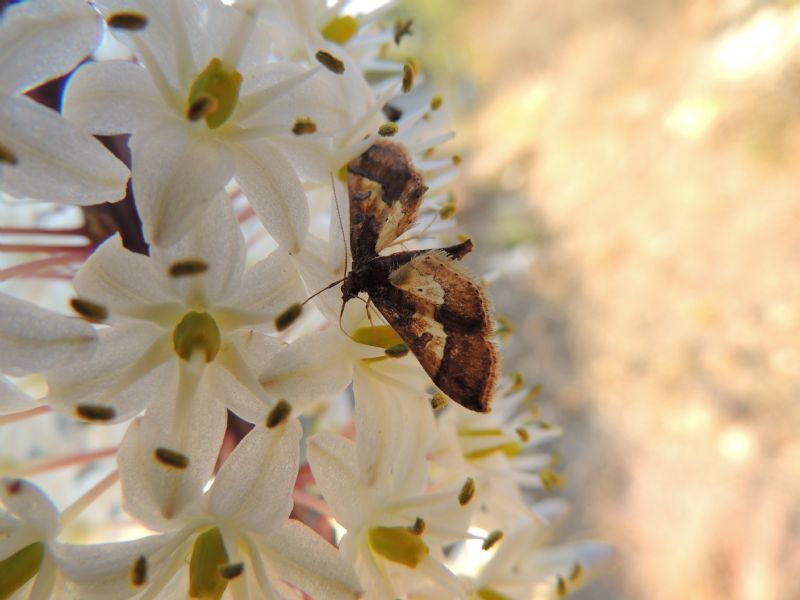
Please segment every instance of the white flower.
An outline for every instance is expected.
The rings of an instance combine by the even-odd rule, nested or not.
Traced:
[[[102,244],[74,278],[79,300],[73,304],[87,316],[107,320],[110,326],[102,330],[95,360],[47,373],[50,392],[44,401],[58,409],[91,420],[114,422],[127,420],[146,409],[142,428],[154,451],[165,448],[189,459],[183,476],[205,481],[213,468],[225,428],[227,407],[249,422],[261,421],[274,402],[258,384],[254,372],[281,343],[263,332],[273,328],[273,318],[305,295],[289,256],[279,250],[244,272],[245,250],[240,229],[225,197],[218,197],[189,236],[167,250],[154,249],[151,258],[124,250],[117,236]],[[162,488],[165,515],[178,510],[172,488]]]
[[[230,178],[234,176],[266,228],[280,245],[292,254],[300,250],[309,224],[309,210],[301,180],[276,143],[281,136],[295,137],[292,130],[297,117],[311,116],[319,128],[334,126],[350,107],[336,102],[335,90],[339,77],[318,65],[308,68],[289,61],[270,62],[270,44],[257,17],[261,2],[241,3],[239,9],[223,5],[217,0],[110,0],[97,3],[113,27],[117,13],[141,15],[142,31],[111,27],[114,34],[131,47],[139,62],[115,61],[86,65],[75,74],[65,92],[64,111],[69,118],[100,134],[131,132],[133,190],[149,241],[166,246],[178,240]]]
[[[96,48],[102,36],[102,26],[98,15],[84,0],[39,0],[13,5],[6,9],[0,22],[0,182],[3,190],[13,195],[63,203],[85,205],[122,199],[129,170],[96,140],[78,129],[55,112],[37,103],[24,95],[26,91],[60,75],[67,73]]]
[[[74,592],[85,598],[124,597],[140,591],[153,598],[176,581],[183,587],[182,597],[186,594],[186,580],[192,597],[219,598],[229,585],[235,598],[299,598],[298,592],[288,587],[285,582],[317,598],[342,600],[359,596],[360,586],[353,570],[334,548],[306,526],[289,518],[292,508],[292,491],[299,463],[299,441],[303,431],[295,418],[269,428],[259,424],[241,441],[219,470],[209,490],[203,494],[203,485],[184,479],[179,488],[188,501],[169,521],[162,517],[159,500],[148,494],[150,478],[159,479],[137,423],[129,429],[120,454],[124,504],[145,525],[164,534],[125,544],[107,544],[100,548],[75,549],[68,573]],[[138,569],[138,586],[130,587],[131,573]]]
[[[341,550],[355,566],[371,598],[396,598],[409,588],[417,573],[434,581],[451,597],[462,597],[464,590],[462,584],[442,563],[441,547],[465,536],[472,510],[474,491],[467,482],[459,494],[459,488],[435,494],[426,494],[427,470],[425,455],[431,440],[430,408],[421,411],[422,406],[405,398],[387,398],[371,395],[356,406],[356,442],[328,432],[317,433],[309,439],[308,458],[315,479],[334,517],[347,531],[340,544]]]

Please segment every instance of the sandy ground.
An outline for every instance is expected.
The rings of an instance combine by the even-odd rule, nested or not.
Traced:
[[[561,447],[569,483],[563,492],[575,505],[564,538],[602,538],[618,546],[619,558],[596,583],[575,596],[582,599],[788,600],[800,597],[800,374],[800,49],[800,8],[793,2],[674,0],[600,0],[575,2],[521,1],[444,2],[416,12],[433,43],[427,59],[434,70],[473,73],[451,80],[464,117],[456,126],[466,158],[463,223],[482,243],[479,269],[504,268],[493,289],[498,311],[512,317],[518,332],[507,348],[506,364],[544,385],[546,410],[567,429]]]

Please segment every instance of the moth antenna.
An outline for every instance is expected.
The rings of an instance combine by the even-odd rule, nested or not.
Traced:
[[[344,247],[344,255],[343,274],[342,281],[347,278],[348,251],[341,214],[335,187],[335,181],[332,171],[329,174],[330,177],[336,210]]]
[[[301,305],[305,305],[309,301],[320,294],[326,291],[343,282],[344,278],[339,280],[335,281],[311,295],[307,299],[303,301]]]

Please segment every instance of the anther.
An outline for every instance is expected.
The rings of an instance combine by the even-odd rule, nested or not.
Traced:
[[[205,273],[208,271],[209,266],[207,262],[201,259],[187,259],[173,263],[168,269],[168,275],[171,277],[179,277],[190,276]]]
[[[432,98],[430,102],[430,106],[431,110],[435,111],[439,109],[442,105],[443,104],[443,100],[442,96],[438,95],[437,95]]]
[[[8,148],[0,143],[0,163],[5,163],[10,165],[14,165],[18,164],[18,159],[16,155]]]
[[[292,133],[298,136],[312,134],[317,131],[317,126],[310,116],[303,116],[295,119],[291,129]]]
[[[389,347],[385,349],[385,355],[391,358],[400,358],[405,356],[409,353],[409,349],[408,345],[404,343],[400,343]]]
[[[401,109],[391,104],[387,103],[381,108],[383,113],[389,121],[394,122],[399,121],[403,113]]]
[[[138,588],[142,586],[147,582],[148,564],[146,557],[144,555],[140,555],[134,562],[131,568],[130,575],[130,583],[133,588]]]
[[[266,419],[266,427],[270,429],[274,428],[283,423],[288,419],[292,411],[292,405],[286,401],[282,399],[275,405],[269,413]]]
[[[504,533],[500,530],[492,530],[484,539],[482,546],[482,550],[486,551],[490,549],[495,545],[504,537]]]
[[[518,436],[523,443],[527,443],[528,442],[530,438],[530,434],[529,433],[525,428],[520,427],[515,430]]]
[[[524,385],[524,379],[522,375],[518,372],[514,372],[511,376],[512,382],[512,391],[515,392],[519,391]]]
[[[383,124],[379,127],[378,132],[379,135],[385,137],[390,137],[395,135],[399,130],[399,126],[395,123],[390,121]]]
[[[441,207],[439,211],[439,216],[442,220],[446,220],[451,218],[455,215],[456,211],[456,205],[455,201],[453,197],[448,197],[448,199]]]
[[[115,409],[110,406],[87,404],[80,404],[76,406],[75,411],[77,416],[88,421],[99,422],[106,422],[114,419],[116,415]]]
[[[342,45],[346,44],[358,31],[359,24],[357,19],[350,15],[335,16],[321,31],[323,37],[328,40],[336,43]]]
[[[413,525],[409,527],[409,531],[413,534],[418,536],[423,534],[425,530],[426,525],[425,521],[421,518],[417,517]]]
[[[471,478],[467,478],[464,483],[459,493],[458,498],[459,503],[462,507],[466,505],[471,501],[475,494],[475,481]]]
[[[416,62],[410,59],[404,64],[403,68],[402,89],[404,93],[410,92],[413,88],[416,75],[418,71],[418,66]]]
[[[413,19],[408,19],[406,20],[399,20],[395,22],[394,29],[394,39],[395,43],[398,47],[403,37],[407,36],[411,36],[413,33],[412,29],[413,23]]]
[[[197,121],[215,113],[219,107],[219,103],[217,99],[209,95],[202,95],[192,102],[187,111],[186,116],[189,121]]]
[[[297,303],[290,306],[277,316],[274,320],[274,326],[277,331],[283,331],[293,324],[302,313],[302,304]]]
[[[549,469],[543,469],[539,474],[539,478],[545,489],[549,491],[558,488],[563,487],[565,481],[564,477]]]
[[[12,496],[18,494],[21,490],[24,484],[23,480],[19,479],[14,479],[6,483],[6,491],[8,495]]]
[[[575,563],[571,572],[568,577],[571,582],[574,583],[581,579],[583,573],[583,569],[581,563]]]
[[[315,55],[315,58],[325,67],[330,71],[336,74],[342,74],[345,70],[345,66],[343,61],[326,51],[322,50],[318,50]]]
[[[154,455],[155,459],[163,465],[169,467],[179,470],[183,470],[187,468],[189,464],[189,458],[185,455],[176,451],[166,448],[160,447],[155,450]]]
[[[448,397],[444,393],[440,392],[435,392],[432,396],[430,400],[433,410],[440,410],[446,407],[449,401]]]
[[[108,317],[108,311],[105,306],[82,298],[72,298],[70,301],[71,308],[80,316],[91,322],[104,322]]]
[[[227,564],[227,565],[220,567],[220,575],[223,579],[230,580],[234,579],[239,576],[244,572],[244,562],[239,562],[237,563]]]
[[[566,597],[568,593],[568,587],[566,582],[563,577],[559,575],[557,578],[557,593],[560,598]]]
[[[148,25],[148,20],[146,16],[140,13],[132,12],[119,12],[111,15],[106,19],[106,22],[109,27],[114,29],[130,31],[139,31],[144,29]]]
[[[513,325],[509,319],[504,315],[496,315],[496,320],[497,324],[496,331],[497,335],[504,339],[504,340],[513,335],[514,331]]]

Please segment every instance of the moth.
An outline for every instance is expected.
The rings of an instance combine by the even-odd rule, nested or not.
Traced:
[[[426,187],[404,148],[397,143],[381,140],[347,164],[347,185],[349,194],[351,267],[341,286],[343,304],[364,292],[408,347],[435,384],[454,401],[473,411],[489,412],[500,367],[497,349],[491,340],[493,325],[487,298],[474,278],[457,262],[474,248],[470,240],[441,249],[402,251],[383,256],[379,254],[414,224]]]

